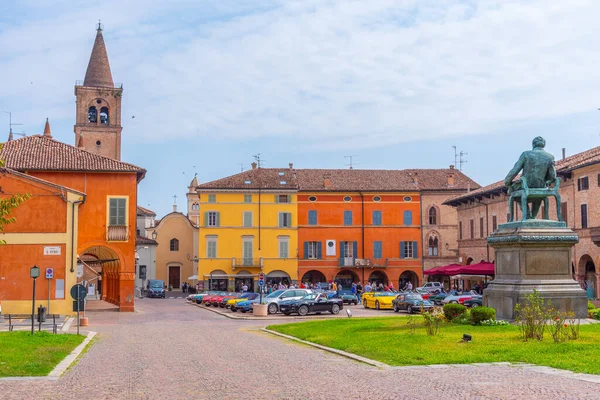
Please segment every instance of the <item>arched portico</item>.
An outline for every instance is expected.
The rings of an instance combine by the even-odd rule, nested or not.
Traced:
[[[586,290],[587,296],[591,298],[594,298],[598,297],[599,281],[600,275],[591,256],[586,254],[581,257],[578,264],[578,274],[583,280],[583,286]]]
[[[389,283],[388,278],[386,273],[382,271],[374,271],[369,275],[368,282],[373,283],[374,281],[377,286],[381,283],[385,286]]]
[[[398,284],[398,289],[403,289],[409,281],[412,285],[413,289],[417,288],[419,284],[419,282],[418,277],[416,273],[412,271],[404,271],[400,276]]]
[[[304,274],[300,280],[304,283],[311,283],[315,284],[320,282],[322,283],[326,282],[326,278],[324,274],[321,272],[317,270],[311,270],[304,273]]]
[[[342,287],[347,289],[350,288],[353,282],[358,282],[359,278],[356,272],[352,271],[353,270],[344,269],[337,274],[334,280],[339,284],[340,282],[342,286]]]

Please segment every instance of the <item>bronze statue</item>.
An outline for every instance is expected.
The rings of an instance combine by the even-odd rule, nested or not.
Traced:
[[[532,144],[533,149],[522,153],[519,159],[505,178],[504,182],[510,196],[509,204],[511,212],[511,222],[513,219],[513,200],[522,199],[519,203],[523,214],[523,220],[528,219],[535,219],[543,201],[545,205],[544,218],[548,220],[548,196],[554,196],[557,201],[557,211],[558,221],[562,220],[560,213],[560,197],[558,193],[560,182],[556,175],[556,171],[554,165],[554,157],[549,153],[544,150],[546,143],[542,137],[539,136],[533,139]],[[521,178],[514,180],[522,170]],[[531,203],[531,208],[527,205]],[[553,188],[549,187],[554,184]]]

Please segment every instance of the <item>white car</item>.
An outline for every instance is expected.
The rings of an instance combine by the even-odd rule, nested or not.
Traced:
[[[417,291],[421,290],[429,293],[440,292],[443,290],[443,286],[441,282],[427,282],[421,287],[417,288]]]
[[[455,304],[459,304],[461,299],[464,301],[480,294],[474,291],[469,291],[471,292],[464,292],[461,294],[447,296],[443,301],[442,299],[442,304],[447,304],[451,303]]]
[[[278,290],[270,294],[263,298],[262,303],[268,305],[267,309],[269,314],[276,314],[279,310],[279,302],[285,300],[298,300],[313,292],[312,290],[306,289],[286,289],[282,290]]]

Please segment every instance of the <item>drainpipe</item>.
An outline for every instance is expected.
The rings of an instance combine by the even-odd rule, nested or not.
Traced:
[[[419,201],[420,209],[420,236],[422,244],[421,255],[421,276],[420,278],[421,284],[424,280],[424,256],[425,252],[423,232],[423,209],[422,205],[423,201],[423,194],[424,193],[420,192],[420,203]]]
[[[364,204],[364,197],[363,193],[359,191],[359,195],[361,196],[361,205],[362,209],[361,214],[361,233],[362,239],[361,237],[362,243],[361,248],[362,254],[362,258],[365,259],[365,225]],[[364,266],[363,264],[362,271],[362,280],[364,283]]]
[[[74,227],[75,205],[77,204],[81,204],[85,201],[84,200],[80,200],[72,202],[72,219],[71,240],[71,264],[70,273],[74,272],[74,268],[73,259],[75,254],[74,245],[75,234]]]
[[[260,252],[261,248],[261,188],[259,185],[258,196],[258,201],[259,199],[258,206],[258,249]]]
[[[486,203],[482,203],[485,205],[486,213],[486,236],[490,236],[489,235],[489,223],[488,204]],[[490,259],[490,250],[489,245],[487,241],[487,237],[486,238],[486,245],[487,259],[488,263]]]

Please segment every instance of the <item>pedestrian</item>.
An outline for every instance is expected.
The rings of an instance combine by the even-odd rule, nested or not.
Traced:
[[[322,289],[321,284],[321,282],[318,282],[317,285],[317,290],[321,291],[320,290]]]
[[[332,290],[337,292],[337,283],[334,281],[332,285],[331,291]]]
[[[360,304],[361,303],[361,299],[363,288],[361,283],[360,280],[356,286],[357,290],[358,303]]]
[[[412,281],[408,281],[406,287],[407,285],[407,291],[412,291],[413,287],[412,283],[410,282]]]
[[[372,291],[372,287],[370,283],[371,282],[367,282],[364,287],[364,291],[365,293],[370,292]]]
[[[393,291],[395,291],[393,286],[393,282],[390,282],[388,285],[388,287],[389,291],[395,292]]]
[[[242,288],[242,292],[246,293],[248,291],[248,287],[246,283],[244,281]]]
[[[351,293],[356,296],[357,294],[357,286],[355,282],[353,282],[351,286]]]

